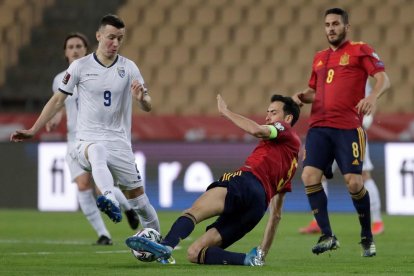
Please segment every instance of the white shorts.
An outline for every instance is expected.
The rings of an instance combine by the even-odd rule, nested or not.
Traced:
[[[367,140],[365,150],[365,154],[363,162],[363,166],[362,171],[371,171],[375,168],[374,167],[371,161],[369,151],[369,144]],[[335,160],[332,165],[332,172],[335,172],[338,168],[338,166]]]
[[[85,155],[85,150],[89,145],[96,144],[100,144],[106,149],[107,157],[107,165],[114,179],[114,183],[119,185],[121,190],[131,190],[143,186],[141,179],[141,176],[135,164],[135,157],[130,146],[125,143],[121,142],[118,143],[113,141],[76,141],[76,153],[78,162],[83,169],[88,171],[92,171],[91,165]]]
[[[76,155],[76,151],[75,142],[68,142],[67,145],[66,161],[68,165],[71,178],[71,181],[74,182],[76,178],[85,173],[87,173],[79,164]]]

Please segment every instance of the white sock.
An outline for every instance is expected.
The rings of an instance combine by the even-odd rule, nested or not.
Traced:
[[[328,198],[328,182],[325,178],[323,181],[322,179],[322,185],[325,193]]]
[[[381,216],[381,205],[379,193],[378,189],[373,179],[369,179],[364,182],[364,187],[368,190],[370,198],[370,205],[372,221],[375,222],[382,221]]]
[[[119,188],[120,187],[114,187],[114,191],[115,197],[119,203],[121,208],[125,211],[133,209],[131,207],[131,206],[128,201],[124,194]]]
[[[146,194],[142,194],[142,195],[136,198],[132,199],[128,199],[128,201],[132,207],[137,213],[139,217],[141,225],[145,228],[151,228],[157,230],[160,234],[160,226],[157,214],[154,208],[150,203],[148,198]]]
[[[93,144],[89,146],[88,151],[89,162],[90,162],[92,169],[92,174],[95,182],[97,186],[103,195],[112,201],[119,207],[119,202],[116,200],[114,190],[114,184],[113,177],[107,165],[107,156],[105,147],[99,144]]]
[[[81,210],[88,220],[91,225],[99,236],[103,235],[111,238],[110,234],[105,225],[100,212],[96,205],[95,197],[94,197],[92,189],[82,191],[78,191],[78,199],[80,206]]]

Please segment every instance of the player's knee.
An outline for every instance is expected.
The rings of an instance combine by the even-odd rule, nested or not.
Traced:
[[[349,175],[345,176],[345,179],[349,192],[354,193],[358,192],[362,189],[363,185],[362,175],[361,177],[361,175],[351,174],[353,175]]]
[[[320,182],[320,180],[318,180],[317,175],[314,174],[314,173],[304,170],[301,176],[301,178],[304,184],[307,185],[311,185]]]
[[[187,257],[188,261],[192,262],[193,263],[197,263],[198,259],[198,256],[201,249],[200,247],[194,244],[192,244],[187,250]]]

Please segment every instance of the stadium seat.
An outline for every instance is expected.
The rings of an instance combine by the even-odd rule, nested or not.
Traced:
[[[246,66],[237,66],[239,67],[235,67],[233,72],[232,73],[232,82],[236,84],[238,86],[243,86],[247,85],[251,83],[253,79],[252,70],[250,67]]]
[[[190,48],[186,46],[173,46],[169,47],[169,64],[179,67],[179,66],[183,66],[189,63],[190,62],[190,58],[191,52]]]
[[[204,77],[204,73],[201,67],[197,65],[188,65],[182,69],[180,82],[184,85],[189,86],[195,86],[199,85],[203,83]]]
[[[220,25],[216,25],[212,27],[228,27],[235,26],[241,23],[242,19],[242,11],[240,7],[232,5],[230,5],[223,7],[220,11],[221,16],[220,17]]]
[[[229,80],[229,70],[227,67],[220,64],[216,64],[208,67],[208,72],[207,83],[210,85],[217,86],[221,86],[226,84]]]
[[[154,43],[153,32],[154,34],[153,27],[149,27],[141,26],[138,25],[133,28],[130,33],[128,31],[126,34],[126,40],[136,47],[139,46],[149,46],[153,44]]]
[[[254,6],[248,9],[247,10],[247,20],[246,24],[250,26],[254,26],[254,27],[267,25],[266,24],[269,19],[268,17],[269,13],[267,9],[265,7],[258,5],[254,5]]]
[[[144,64],[147,65],[154,65],[158,66],[162,64],[164,64],[166,58],[165,49],[166,48],[156,45],[152,45],[151,47],[147,47],[145,50],[143,60],[144,58]]]
[[[188,46],[194,46],[202,44],[202,43],[204,39],[203,33],[203,29],[198,26],[193,25],[189,25],[191,26],[187,26],[183,31],[183,34],[182,43]]]
[[[197,26],[200,27],[204,27],[213,25],[213,23],[217,21],[216,11],[214,7],[205,6],[201,6],[195,10],[194,19],[193,23]]]
[[[246,25],[241,25],[235,29],[235,33],[233,43],[238,46],[243,46],[252,45],[255,41],[255,30],[252,26]]]
[[[208,65],[213,65],[218,59],[218,52],[219,52],[217,47],[213,46],[212,47],[210,43],[207,45],[201,45],[198,47],[194,49],[194,58],[193,62],[195,63],[203,66]]]
[[[260,44],[256,45],[254,45],[246,49],[246,59],[244,63],[248,66],[252,66],[259,67],[261,66],[270,58],[271,54],[271,49]]]
[[[230,40],[230,29],[231,28],[218,25],[217,26],[213,26],[207,30],[207,34],[206,36],[207,42],[209,46],[220,46],[222,47],[227,44]]]
[[[177,42],[178,33],[176,27],[168,25],[164,25],[158,28],[157,28],[155,40],[156,45],[168,47],[169,46],[174,46]]]
[[[188,25],[189,25],[191,18],[191,13],[189,8],[177,5],[179,6],[175,6],[170,10],[169,15],[169,24],[176,27],[184,27]]]
[[[242,56],[241,58],[242,53],[241,52],[241,48],[236,46],[229,46],[227,47],[223,47],[221,51],[220,63],[224,65],[231,66],[236,66],[240,64],[241,60]]]

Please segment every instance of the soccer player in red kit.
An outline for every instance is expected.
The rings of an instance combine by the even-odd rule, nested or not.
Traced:
[[[373,239],[370,221],[370,202],[369,195],[363,184],[362,174],[362,165],[365,149],[365,133],[361,126],[363,115],[368,115],[375,110],[377,100],[390,85],[383,63],[373,49],[365,43],[348,41],[346,37],[350,27],[347,12],[338,8],[334,8],[325,11],[325,30],[329,45],[328,49],[318,52],[314,58],[311,77],[307,89],[294,95],[293,99],[300,105],[312,103],[310,126],[306,139],[304,159],[304,168],[302,176],[311,209],[318,224],[321,229],[322,235],[311,251],[316,255],[339,247],[339,243],[331,228],[327,208],[327,198],[321,184],[322,176],[332,177],[331,165],[335,159],[343,175],[354,206],[358,214],[361,227],[361,236],[362,256],[369,257],[376,255],[376,248]],[[368,76],[372,76],[376,80],[371,95],[365,98],[365,87]]]
[[[142,237],[133,236],[126,240],[127,245],[135,250],[152,252],[161,263],[175,263],[171,255],[174,248],[194,230],[196,224],[215,216],[219,216],[214,223],[207,227],[207,231],[188,248],[188,260],[193,263],[204,264],[218,264],[262,266],[273,240],[280,220],[285,193],[291,191],[291,180],[296,170],[298,154],[300,147],[300,140],[295,132],[291,128],[299,118],[300,108],[291,98],[273,94],[267,113],[265,125],[260,125],[249,119],[229,110],[222,97],[218,94],[217,99],[219,112],[241,129],[261,140],[240,169],[234,172],[226,173],[217,181],[212,183],[207,189],[175,222],[166,236],[160,244],[153,242]],[[257,225],[265,213],[268,206],[270,206],[270,214],[261,245],[254,248],[248,253],[238,253],[224,250],[240,239]]]

